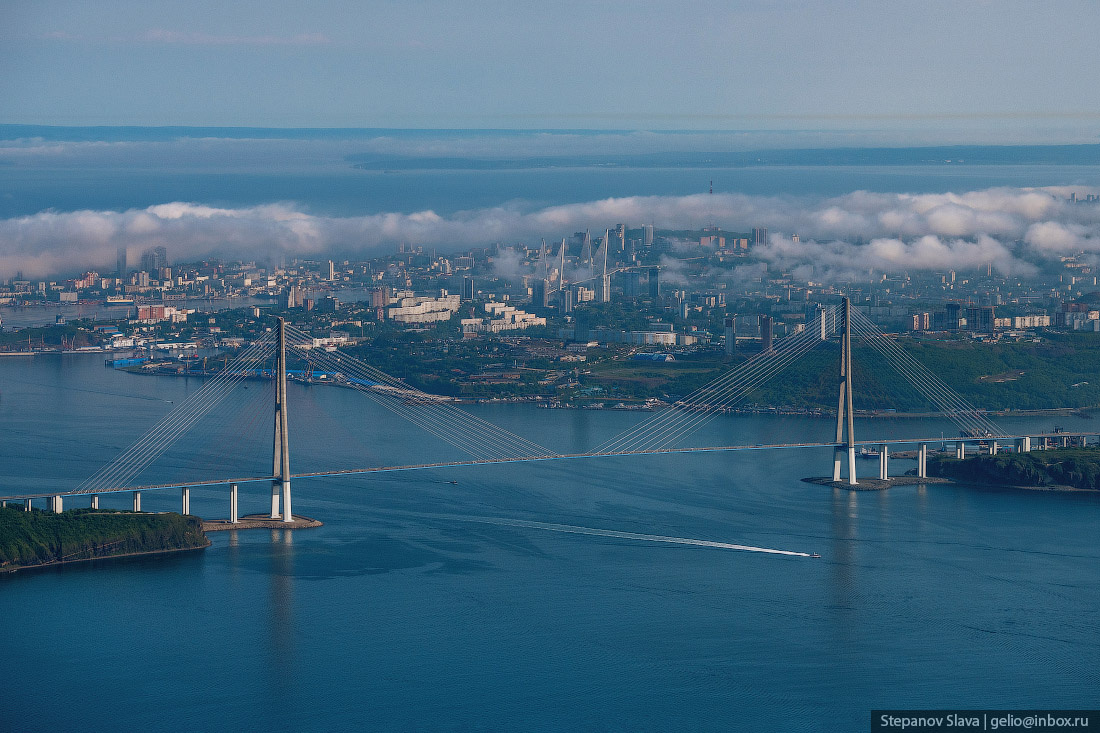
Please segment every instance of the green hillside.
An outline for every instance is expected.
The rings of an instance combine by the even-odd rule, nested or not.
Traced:
[[[208,542],[198,517],[175,514],[138,514],[109,510],[79,509],[56,513],[38,510],[27,512],[21,507],[8,506],[0,509],[0,570],[66,561],[135,553],[204,547]]]

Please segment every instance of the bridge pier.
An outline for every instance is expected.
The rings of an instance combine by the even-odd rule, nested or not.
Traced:
[[[291,502],[291,483],[289,478],[282,482],[282,522],[294,522],[293,518]]]
[[[1015,444],[1016,452],[1021,453],[1031,452],[1030,436],[1016,439]]]
[[[32,499],[28,498],[24,500],[24,511],[29,512],[32,510]]]
[[[188,486],[181,489],[181,501],[182,505],[181,510],[182,515],[190,515],[190,491]]]
[[[141,491],[133,491],[133,512],[141,512]]]
[[[965,458],[965,442],[961,441],[956,441],[956,459],[961,460]]]
[[[55,513],[63,513],[63,497],[59,495],[55,495],[51,497],[49,502],[50,506],[50,510]]]
[[[889,458],[889,446],[885,444],[880,446],[879,467],[879,480],[888,480],[889,478],[888,464]]]
[[[89,505],[91,509],[99,510],[99,495],[93,494],[90,498],[90,503]]]
[[[989,455],[996,455],[998,450],[998,443],[994,440],[989,440]]]
[[[927,478],[927,455],[928,451],[927,447],[927,443],[921,443],[918,445],[917,464],[917,476],[920,478]]]
[[[239,523],[238,500],[238,485],[236,483],[231,484],[230,493],[230,523]]]

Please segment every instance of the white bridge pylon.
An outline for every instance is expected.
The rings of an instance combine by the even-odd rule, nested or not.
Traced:
[[[842,321],[843,327],[841,349],[839,390],[836,432],[836,442],[837,446],[834,450],[834,458],[832,480],[838,483],[841,479],[841,466],[843,455],[847,453],[848,473],[848,485],[857,485],[857,479],[854,434],[854,415],[852,385],[851,330],[851,305],[848,297],[844,297],[842,303]]]
[[[294,522],[292,510],[289,440],[287,413],[286,323],[281,316],[278,320],[277,363],[275,378],[276,382],[273,453],[273,473],[270,518],[277,519],[281,517],[284,523]],[[280,495],[283,503],[280,511]]]

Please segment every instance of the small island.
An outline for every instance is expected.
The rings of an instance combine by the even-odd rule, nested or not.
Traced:
[[[1066,448],[1054,450],[1034,451],[1023,453],[1000,453],[996,455],[983,454],[962,459],[944,456],[928,456],[928,475],[946,478],[965,483],[1052,490],[1073,490],[1100,491],[1100,451],[1096,448]]]
[[[102,558],[181,551],[204,548],[211,544],[203,530],[201,518],[173,513],[138,513],[101,509],[76,509],[58,513],[38,510],[26,511],[21,507],[0,507],[0,572],[10,572],[22,569]]]

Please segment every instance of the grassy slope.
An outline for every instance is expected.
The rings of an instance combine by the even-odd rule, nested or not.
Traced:
[[[928,467],[930,475],[946,477],[967,482],[998,485],[1042,487],[1056,485],[1085,489],[1100,490],[1100,450],[1094,449],[1068,449],[1041,451],[1018,454],[979,455],[961,460],[937,456],[931,458]]]
[[[199,518],[174,514],[136,514],[105,510],[80,509],[67,511],[60,514],[37,510],[27,513],[20,507],[9,506],[0,510],[0,568],[36,565],[45,563],[140,552],[201,547],[207,543]]]

